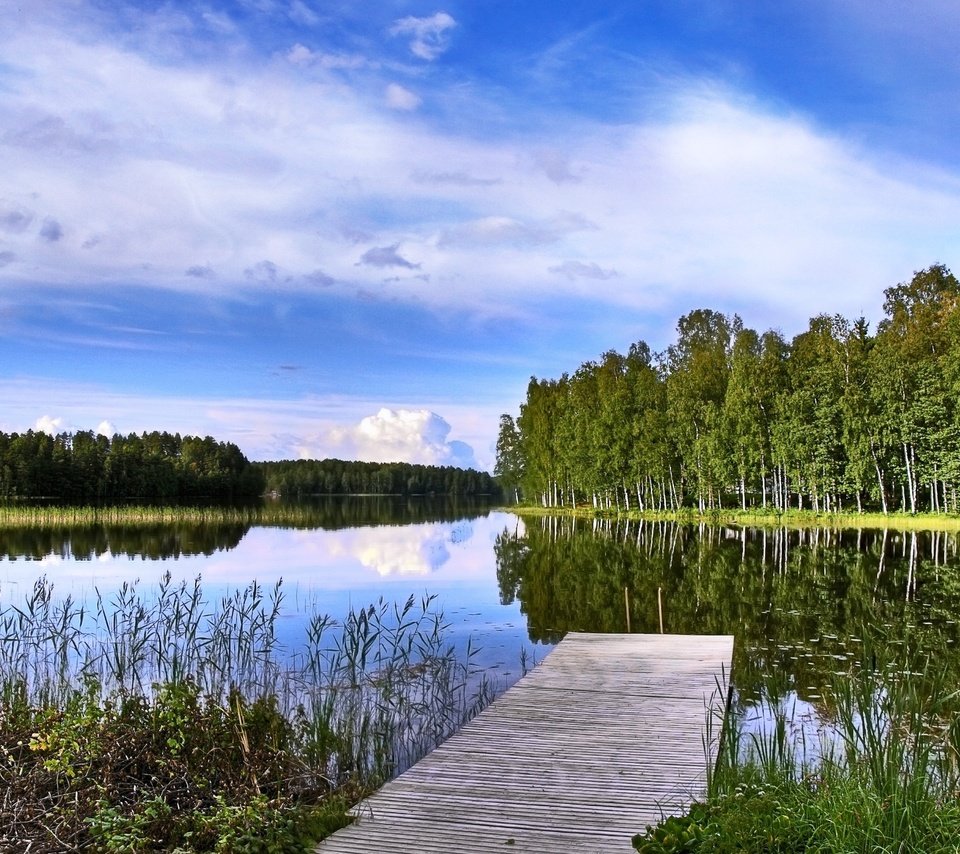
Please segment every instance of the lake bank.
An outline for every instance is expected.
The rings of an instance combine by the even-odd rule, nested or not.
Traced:
[[[540,505],[513,505],[502,509],[522,517],[557,516],[569,516],[588,519],[610,519],[724,526],[740,526],[799,529],[822,528],[847,529],[883,529],[899,531],[960,532],[960,515],[936,513],[893,513],[871,512],[867,513],[847,512],[825,513],[811,510],[769,511],[753,509],[745,511],[738,509],[706,511],[702,513],[692,508],[679,511],[653,511],[602,509],[586,506],[570,507],[544,507]]]

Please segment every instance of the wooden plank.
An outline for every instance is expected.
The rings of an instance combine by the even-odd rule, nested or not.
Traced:
[[[571,633],[534,669],[449,740],[354,809],[358,821],[319,844],[318,854],[474,851],[551,852],[555,854],[631,851],[630,838],[647,825],[684,810],[703,792],[707,763],[714,760],[732,656],[732,636],[622,635]],[[706,744],[708,717],[714,743]]]

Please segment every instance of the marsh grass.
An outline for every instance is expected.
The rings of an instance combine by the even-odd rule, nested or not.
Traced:
[[[563,508],[544,508],[538,505],[519,505],[506,508],[509,512],[522,516],[576,516],[585,518],[612,517],[624,519],[674,522],[688,524],[703,522],[707,524],[800,529],[826,528],[841,529],[885,529],[899,531],[928,531],[953,532],[960,531],[960,515],[924,512],[913,514],[901,512],[880,513],[876,512],[859,513],[855,512],[819,513],[812,510],[789,510],[785,511],[754,509],[745,511],[737,509],[707,511],[702,513],[692,508],[684,508],[678,511],[598,510],[591,507]]]
[[[97,850],[136,850],[211,850],[252,815],[251,804],[261,804],[259,825],[274,817],[290,845],[262,850],[297,850],[323,805],[373,788],[411,764],[450,735],[489,700],[490,687],[474,665],[474,647],[459,655],[446,639],[448,626],[430,596],[397,604],[381,600],[336,621],[323,614],[311,613],[303,643],[291,650],[280,645],[276,632],[285,593],[280,582],[266,589],[255,582],[209,603],[200,581],[174,583],[169,574],[145,594],[135,582],[108,594],[97,590],[92,605],[55,597],[51,583],[40,579],[23,602],[0,608],[0,776],[6,792],[0,811],[0,850],[72,850],[88,844]],[[344,820],[344,800],[334,812],[334,825]],[[219,850],[261,850],[236,844]]]
[[[960,724],[958,694],[941,665],[929,659],[917,664],[904,659],[879,663],[871,652],[858,665],[835,679],[829,689],[829,718],[821,720],[815,743],[810,744],[782,704],[769,703],[763,717],[771,723],[760,731],[745,729],[736,711],[727,712],[717,763],[709,769],[707,797],[683,816],[669,818],[634,838],[635,850],[648,854],[671,852],[919,852],[955,852],[960,835]],[[720,722],[713,719],[708,728],[716,729]]]

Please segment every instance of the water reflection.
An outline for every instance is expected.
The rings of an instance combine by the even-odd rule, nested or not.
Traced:
[[[919,657],[933,655],[951,664],[960,680],[956,614],[960,614],[960,581],[957,538],[954,534],[855,530],[750,529],[654,523],[543,518],[531,521],[523,532],[503,530],[495,545],[501,602],[520,602],[532,640],[554,642],[568,630],[625,631],[627,590],[633,631],[659,632],[660,604],[666,632],[736,635],[733,678],[740,702],[747,705],[764,694],[815,704],[823,702],[822,689],[831,674],[846,671],[863,656],[895,648],[906,648]]]
[[[303,630],[303,614],[315,608],[338,618],[381,597],[393,601],[436,594],[454,643],[464,648],[468,638],[484,648],[485,665],[516,678],[522,653],[538,659],[569,630],[620,632],[627,628],[627,601],[632,631],[647,632],[665,632],[735,634],[734,682],[743,705],[765,696],[788,698],[803,710],[827,703],[822,689],[829,677],[879,649],[908,649],[914,656],[934,655],[952,668],[960,684],[958,543],[955,534],[881,531],[756,529],[547,517],[524,521],[482,505],[381,498],[328,498],[292,508],[268,506],[259,524],[158,525],[0,530],[0,604],[18,603],[40,575],[47,575],[58,594],[80,599],[140,578],[142,591],[169,570],[175,581],[201,578],[212,596],[256,581],[265,586],[283,578],[282,639],[294,648]]]
[[[496,580],[493,544],[505,527],[516,529],[516,518],[474,501],[469,513],[458,503],[410,499],[349,499],[319,500],[264,519],[276,524],[234,525],[100,526],[0,529],[0,606],[21,603],[41,575],[52,583],[55,595],[93,604],[97,590],[107,596],[123,584],[137,581],[142,595],[148,595],[167,571],[175,583],[202,578],[204,592],[214,600],[255,580],[267,588],[282,578],[283,599],[277,636],[287,649],[296,650],[303,640],[306,614],[317,611],[341,620],[348,611],[383,599],[403,603],[411,594],[419,599],[432,594],[448,625],[447,639],[459,649],[482,647],[475,661],[510,682],[518,676],[523,655],[530,661],[544,656],[528,639],[519,604],[502,605]]]
[[[211,555],[217,551],[235,548],[250,527],[237,523],[206,523],[197,524],[102,525],[34,527],[0,529],[0,558],[33,560],[42,561],[51,557],[84,561],[111,555],[124,555],[152,560],[175,559],[190,555]]]

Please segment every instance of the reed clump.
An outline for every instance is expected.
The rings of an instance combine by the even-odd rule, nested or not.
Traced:
[[[960,833],[960,726],[958,693],[938,663],[928,660],[918,666],[904,660],[882,664],[869,652],[862,665],[836,678],[829,691],[831,713],[810,743],[780,705],[770,705],[762,715],[773,724],[760,732],[743,732],[733,712],[727,712],[724,737],[716,767],[709,770],[707,799],[694,804],[686,815],[669,818],[634,838],[634,849],[645,854],[748,852],[913,852],[927,854],[955,852]]]
[[[349,804],[413,762],[457,729],[487,701],[489,687],[472,666],[473,650],[460,657],[446,639],[447,626],[430,597],[395,605],[381,600],[338,621],[313,613],[304,640],[295,650],[280,646],[276,631],[283,600],[282,583],[266,589],[255,583],[208,603],[200,581],[174,583],[168,574],[146,595],[137,584],[126,584],[110,595],[97,592],[91,605],[54,597],[51,583],[40,579],[23,602],[0,609],[0,789],[0,851],[71,851],[307,851],[319,838],[346,823]]]
[[[615,518],[637,520],[677,522],[687,524],[704,522],[713,525],[725,525],[803,529],[818,528],[849,529],[884,529],[900,531],[932,531],[951,532],[960,531],[960,514],[921,512],[916,513],[896,512],[891,513],[846,511],[826,513],[812,510],[736,509],[712,510],[701,512],[694,508],[682,508],[678,510],[597,509],[589,506],[567,507],[543,507],[539,505],[514,505],[504,509],[521,516],[575,516],[585,518]]]

